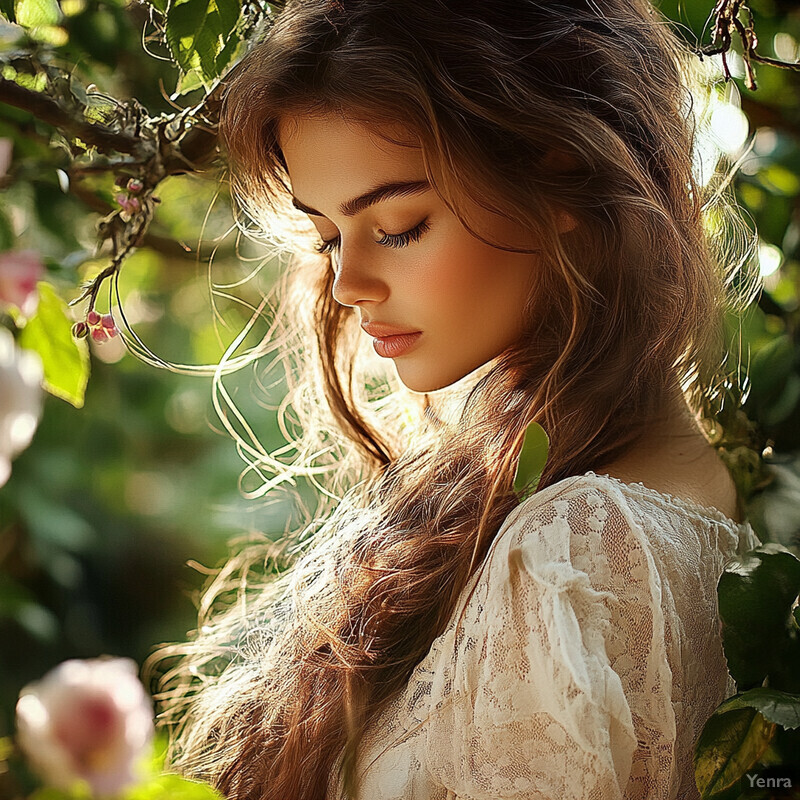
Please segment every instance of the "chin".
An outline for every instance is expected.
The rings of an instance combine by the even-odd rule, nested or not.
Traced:
[[[402,383],[410,390],[417,393],[431,393],[451,386],[459,381],[470,373],[458,372],[454,375],[441,374],[437,375],[417,375],[411,374],[396,363],[398,376]]]

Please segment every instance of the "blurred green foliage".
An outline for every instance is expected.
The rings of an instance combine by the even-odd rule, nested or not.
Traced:
[[[15,701],[21,687],[66,658],[124,654],[142,663],[156,643],[182,639],[196,622],[195,597],[205,578],[203,566],[221,562],[231,536],[281,530],[297,509],[288,503],[265,506],[242,498],[236,481],[245,466],[211,406],[211,378],[172,373],[132,358],[118,338],[91,346],[91,368],[82,409],[49,394],[33,444],[14,461],[12,476],[0,493],[0,736],[11,731]],[[268,253],[237,237],[226,188],[216,171],[203,175],[177,175],[161,182],[158,192],[161,202],[143,247],[127,260],[120,281],[121,304],[131,325],[158,357],[180,364],[215,364],[250,317],[248,308],[275,279]],[[77,287],[106,267],[107,255],[96,252],[98,219],[115,209],[113,177],[99,170],[65,181],[71,158],[59,134],[29,113],[0,103],[0,139],[13,141],[13,161],[6,176],[0,176],[0,249],[35,249],[43,255],[48,270],[40,302],[40,314],[57,297],[77,297]],[[153,32],[147,5],[99,0],[65,0],[40,7],[39,27],[28,33],[73,70],[76,84],[94,83],[117,98],[135,98],[155,114],[170,112],[180,75],[169,61],[156,59],[142,48],[143,32]],[[254,367],[224,380],[266,447],[283,445],[273,412],[263,406],[281,397],[282,375],[271,376],[271,398],[256,384],[264,379]],[[0,18],[0,44],[8,61],[26,38]],[[212,287],[239,282],[264,261],[258,276],[236,292]],[[101,295],[98,310],[109,311],[111,299]],[[34,7],[17,1],[17,17]],[[28,325],[19,338],[36,336],[35,326]],[[65,366],[63,358],[54,358],[50,365]],[[256,325],[251,340],[265,331]]]

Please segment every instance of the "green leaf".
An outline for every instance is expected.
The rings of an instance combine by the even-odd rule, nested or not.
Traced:
[[[740,688],[747,689],[760,686],[769,674],[771,688],[797,693],[798,676],[794,676],[790,668],[800,657],[797,629],[791,619],[792,607],[800,591],[800,559],[779,543],[770,542],[754,549],[728,563],[718,582],[719,611],[722,622],[723,645],[730,673]]]
[[[222,26],[223,36],[226,40],[234,29],[241,13],[241,4],[240,0],[217,0],[217,6],[219,13]]]
[[[223,800],[223,796],[208,784],[190,780],[173,774],[164,774],[151,779],[130,789],[123,794],[123,800]]]
[[[243,41],[232,35],[223,49],[217,57],[215,63],[217,75],[221,76],[228,65],[239,51],[239,48],[243,46]]]
[[[220,59],[220,54],[231,52],[225,48],[239,18],[241,7],[238,0],[182,0],[184,1],[171,3],[167,12],[165,29],[167,41],[175,59],[185,73],[196,68],[205,80],[212,80],[219,76],[221,68],[218,64],[218,59],[222,62],[227,63],[225,56]]]
[[[730,791],[759,760],[768,747],[775,733],[776,726],[765,719],[759,712],[752,708],[743,708],[715,714],[706,722],[695,749],[694,758],[695,782],[703,800],[719,796],[723,792]]]
[[[18,340],[20,346],[37,352],[42,360],[44,368],[44,388],[52,394],[63,399],[78,408],[82,407],[90,369],[88,347],[85,340],[76,340],[71,333],[72,323],[67,313],[67,305],[57,294],[49,283],[39,282],[37,286],[39,293],[39,302],[36,314],[28,322],[22,330]]]
[[[792,694],[765,687],[756,687],[726,700],[718,707],[715,713],[723,713],[728,710],[751,707],[757,710],[770,722],[776,723],[784,728],[793,729],[800,727],[800,695]]]
[[[520,503],[534,493],[537,487],[546,463],[549,444],[549,439],[543,428],[537,422],[532,422],[527,427],[525,434],[514,481],[514,491],[520,498]]]
[[[175,95],[183,95],[200,88],[205,88],[205,84],[201,73],[197,70],[191,70],[184,73],[179,77],[176,89]]]
[[[57,0],[17,0],[15,8],[16,16],[16,22],[23,27],[30,28],[58,24],[61,15]]]

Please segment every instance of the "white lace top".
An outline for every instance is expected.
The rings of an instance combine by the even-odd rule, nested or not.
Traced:
[[[507,517],[485,559],[466,587],[449,624],[414,671],[406,689],[368,729],[357,758],[363,800],[685,800],[699,798],[693,775],[693,747],[713,709],[735,691],[722,651],[716,585],[727,559],[762,544],[748,522],[736,524],[719,510],[590,471],[558,482],[526,499]],[[329,798],[345,796],[332,775]],[[466,602],[466,610],[458,632],[455,625]]]

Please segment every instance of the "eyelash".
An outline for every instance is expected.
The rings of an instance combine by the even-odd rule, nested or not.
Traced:
[[[422,235],[430,229],[426,219],[410,230],[396,235],[388,234],[384,234],[384,237],[376,243],[383,246],[398,248],[407,246],[412,242],[419,241]],[[324,254],[331,253],[334,249],[338,247],[340,237],[335,237],[334,239],[323,242],[315,247],[318,252]]]

